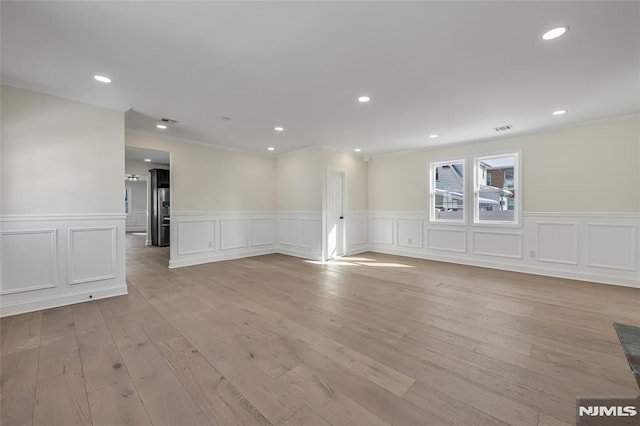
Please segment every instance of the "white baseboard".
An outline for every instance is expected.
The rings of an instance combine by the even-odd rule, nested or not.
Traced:
[[[280,245],[275,252],[276,253],[287,255],[304,259],[318,261],[322,261],[322,255],[320,251],[304,250],[299,249],[301,248],[295,248],[293,247]]]
[[[12,303],[3,304],[0,310],[0,317],[14,315],[73,304],[83,302],[101,299],[128,294],[127,288],[127,284],[121,284],[116,286],[94,290],[85,290],[76,292],[44,297],[37,297]]]
[[[252,249],[239,251],[221,252],[217,252],[204,255],[197,255],[186,257],[176,260],[170,260],[169,264],[169,268],[177,268],[215,262],[237,259],[263,255],[276,253],[275,248],[263,248],[259,249]]]

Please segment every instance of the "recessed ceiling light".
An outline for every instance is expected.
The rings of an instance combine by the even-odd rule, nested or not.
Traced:
[[[273,147],[268,147],[268,149],[267,147],[268,151],[273,151],[276,149]]]
[[[568,111],[564,110],[557,110],[552,113],[552,114],[557,116],[558,115],[562,115],[566,113]]]
[[[543,40],[547,41],[555,39],[561,36],[567,32],[569,28],[568,26],[562,26],[564,27],[560,27],[552,29],[546,32],[542,37]]]
[[[94,75],[94,79],[102,83],[111,83],[111,79],[105,76],[99,75]]]
[[[361,149],[359,148],[354,149],[355,152],[361,152]]]
[[[167,126],[163,124],[158,124],[155,126],[159,129],[167,129]]]
[[[277,126],[278,127],[274,127],[275,132],[276,131],[279,131],[280,132],[284,130],[284,128],[283,127]]]
[[[144,161],[147,162],[151,162],[151,159],[145,158]]]
[[[364,103],[368,102],[370,101],[370,97],[368,96],[360,96],[358,99],[359,102]]]
[[[428,136],[430,137],[428,138],[434,139],[439,137],[439,135],[437,134],[432,134]]]

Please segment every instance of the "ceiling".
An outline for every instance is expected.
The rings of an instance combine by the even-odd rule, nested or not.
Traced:
[[[320,144],[348,152],[360,147],[362,155],[392,152],[534,132],[550,128],[640,113],[640,2],[268,2],[57,2],[1,1],[1,76],[3,83],[127,111],[127,129],[274,155]],[[546,42],[540,39],[545,31],[564,24],[571,28],[562,38]],[[154,127],[162,116],[180,121],[163,131]],[[95,73],[109,76],[113,83],[104,85],[93,80]],[[492,128],[510,124],[514,128],[499,134]],[[361,94],[372,97],[368,104],[356,101]],[[569,111],[560,117],[551,115],[558,108]],[[285,127],[283,132],[274,131],[275,126]]]

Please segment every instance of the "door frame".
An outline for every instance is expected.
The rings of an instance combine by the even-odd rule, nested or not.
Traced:
[[[323,203],[322,238],[322,261],[329,261],[328,244],[329,234],[327,201],[329,188],[329,180],[330,174],[335,173],[342,175],[342,214],[344,218],[342,224],[342,231],[341,246],[342,256],[346,255],[347,228],[347,175],[346,171],[342,169],[327,167],[325,171],[325,178],[323,181]]]

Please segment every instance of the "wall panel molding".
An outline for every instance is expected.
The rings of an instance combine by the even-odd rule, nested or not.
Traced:
[[[0,217],[2,224],[1,240],[3,261],[0,306],[0,315],[5,316],[127,293],[125,259],[125,241],[126,214],[102,214],[34,215],[6,215]]]
[[[318,211],[287,211],[281,212],[278,216],[278,244],[276,252],[314,260],[322,260],[322,212]]]
[[[518,232],[506,232],[482,230],[483,231],[473,230],[471,231],[472,253],[478,255],[510,258],[514,258],[518,259],[522,258],[522,234]]]
[[[249,219],[245,218],[220,218],[220,250],[226,250],[246,248],[249,246]]]
[[[640,214],[626,213],[540,213],[524,212],[522,224],[516,227],[495,225],[487,226],[474,224],[446,225],[424,221],[425,237],[422,248],[409,246],[402,241],[408,237],[400,235],[401,223],[407,224],[409,220],[425,219],[426,212],[386,211],[369,211],[369,250],[377,252],[500,269],[625,286],[640,287],[638,245],[640,238]]]
[[[250,219],[250,225],[251,247],[266,246],[275,244],[276,232],[277,227],[275,217],[258,217]]]
[[[58,240],[57,229],[24,229],[26,230],[6,231],[0,232],[2,248],[1,254],[2,276],[0,282],[0,295],[17,293],[56,287],[58,283]],[[28,257],[24,255],[28,253]]]
[[[170,240],[177,245],[176,250],[177,255],[181,256],[215,251],[217,247],[216,242],[216,237],[217,219],[188,219],[176,218],[174,214],[172,221],[172,228],[176,228],[176,238],[171,235]]]
[[[596,223],[590,222],[586,223],[587,259],[586,264],[590,267],[621,270],[626,271],[636,271],[637,266],[637,225],[628,223]]]
[[[103,226],[101,227],[71,227],[67,230],[69,234],[68,243],[69,284],[78,284],[95,281],[100,281],[117,278],[116,226]]]
[[[467,252],[467,230],[449,229],[437,229],[429,228],[427,231],[427,248],[432,250],[465,253]]]
[[[536,260],[542,262],[578,265],[578,222],[561,221],[536,221],[536,248]]]

